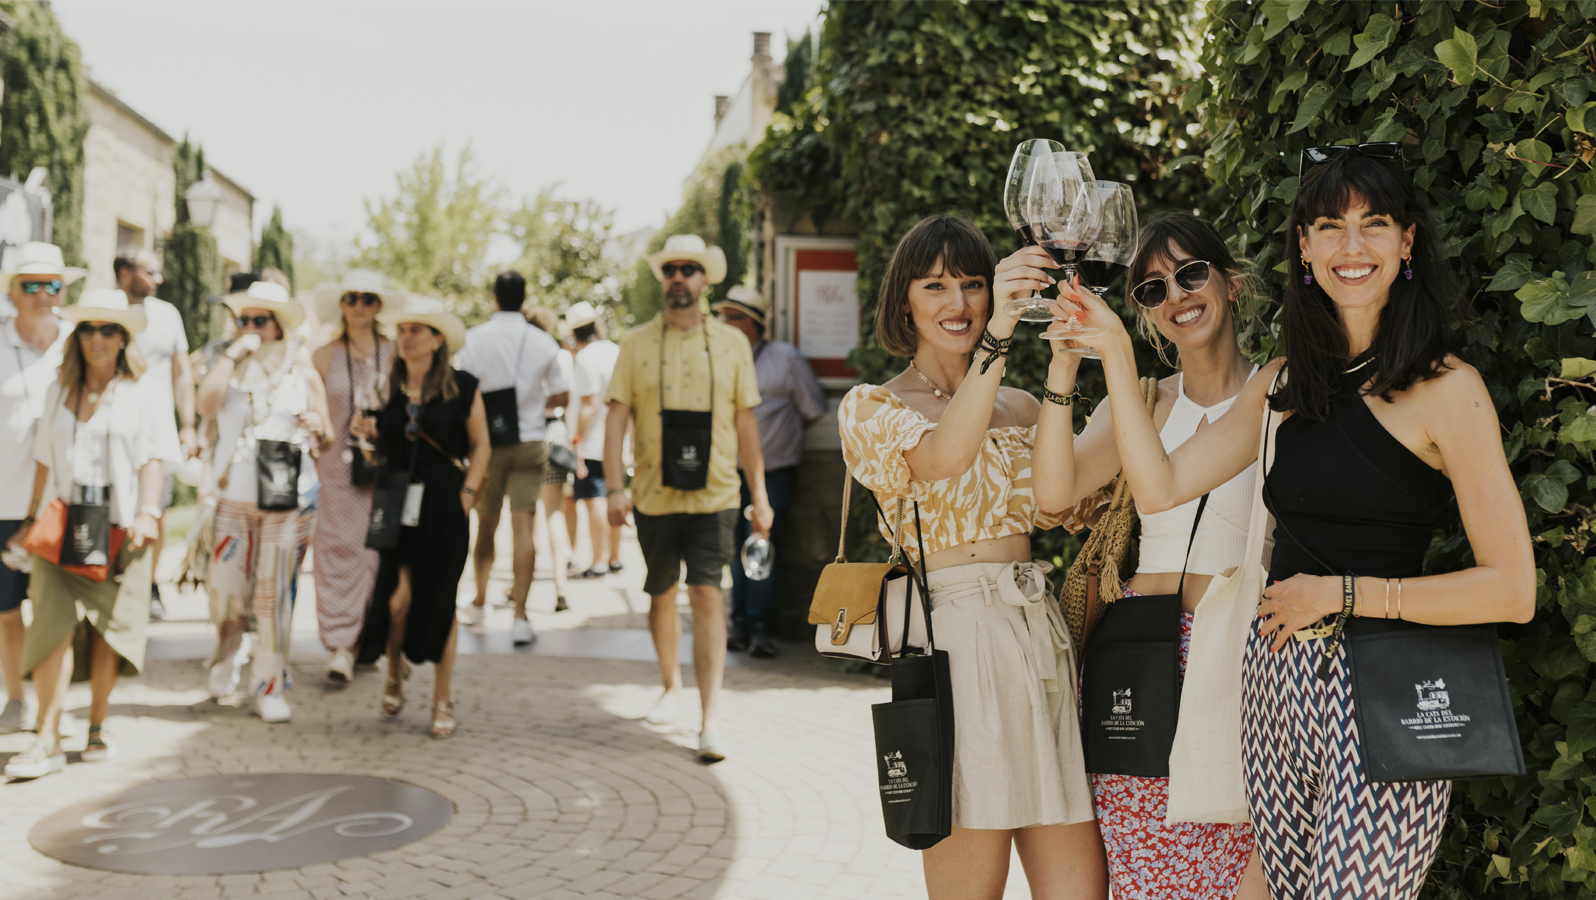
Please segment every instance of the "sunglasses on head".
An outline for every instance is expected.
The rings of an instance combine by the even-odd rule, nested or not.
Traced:
[[[405,430],[406,438],[412,442],[419,439],[420,431],[419,416],[422,410],[421,404],[417,402],[410,402],[407,406],[407,415],[408,419]]]
[[[703,267],[693,263],[666,263],[660,266],[662,274],[667,278],[674,277],[679,271],[683,277],[690,278],[701,272],[705,271]]]
[[[1317,165],[1325,163],[1338,156],[1350,151],[1355,151],[1364,156],[1375,159],[1400,161],[1405,173],[1405,163],[1399,142],[1375,142],[1352,145],[1342,145],[1311,147],[1303,149],[1299,162],[1299,175],[1305,172],[1309,164]]]
[[[90,322],[79,322],[75,329],[75,334],[81,338],[87,338],[96,333],[106,338],[116,337],[123,332],[123,325],[112,323],[104,323],[97,325]]]
[[[37,295],[42,289],[46,294],[55,295],[60,293],[64,286],[62,281],[57,279],[42,281],[23,281],[21,285],[23,292],[28,295]]]
[[[1168,299],[1169,293],[1168,283],[1171,280],[1183,290],[1189,293],[1199,291],[1207,285],[1210,275],[1210,262],[1203,260],[1195,260],[1180,265],[1171,276],[1163,276],[1150,278],[1135,286],[1130,292],[1132,297],[1138,304],[1147,309],[1156,309]]]
[[[236,320],[238,327],[243,328],[247,328],[252,326],[258,328],[263,328],[273,322],[273,317],[270,315],[247,316],[239,315]]]
[[[382,302],[379,295],[369,292],[355,292],[351,291],[342,296],[342,303],[346,306],[353,307],[357,305],[372,307],[378,305]]]

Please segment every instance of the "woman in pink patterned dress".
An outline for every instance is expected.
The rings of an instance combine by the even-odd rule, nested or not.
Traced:
[[[333,440],[316,462],[320,483],[320,522],[313,539],[318,623],[321,642],[332,653],[327,672],[330,681],[346,684],[353,676],[354,654],[374,588],[380,555],[364,546],[371,501],[371,485],[353,483],[356,449],[351,446],[348,427],[357,408],[374,411],[383,405],[378,395],[394,359],[393,342],[377,331],[376,315],[385,308],[393,312],[404,302],[404,294],[388,291],[381,276],[360,269],[350,272],[341,283],[318,287],[316,297],[320,318],[337,322],[333,339],[315,351],[312,361],[325,383]]]
[[[1224,414],[1258,368],[1241,353],[1235,333],[1235,307],[1255,293],[1254,285],[1211,224],[1185,212],[1161,216],[1145,223],[1127,281],[1143,334],[1162,351],[1174,344],[1182,371],[1160,382],[1153,418],[1166,451],[1171,451]],[[1091,775],[1094,804],[1107,853],[1110,882],[1115,900],[1267,900],[1266,885],[1255,863],[1248,869],[1254,846],[1252,827],[1244,820],[1167,823],[1170,779],[1110,774]],[[1164,595],[1183,590],[1180,663],[1183,676],[1187,665],[1194,614],[1214,577],[1242,562],[1252,501],[1254,469],[1250,468],[1212,491],[1192,539],[1198,500],[1160,513],[1142,513],[1138,570],[1125,588],[1125,595]],[[1067,509],[1111,480],[1121,467],[1107,402],[1098,407],[1085,430],[1072,439],[1063,416],[1050,420],[1059,430],[1039,428],[1034,476],[1037,502],[1043,511]],[[1048,389],[1072,394],[1080,358],[1057,343],[1048,375]],[[1036,247],[1015,254],[1044,264],[1047,256]]]

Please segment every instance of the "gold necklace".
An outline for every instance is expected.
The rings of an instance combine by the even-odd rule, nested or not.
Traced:
[[[424,388],[411,389],[408,385],[403,385],[401,389],[405,396],[412,401],[421,401]]]
[[[939,399],[950,399],[951,395],[945,393],[925,375],[919,370],[912,358],[910,364],[918,378],[932,389],[935,396]]]

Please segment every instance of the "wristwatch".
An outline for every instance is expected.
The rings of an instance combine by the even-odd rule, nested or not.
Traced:
[[[158,521],[162,518],[163,511],[159,506],[153,505],[145,505],[138,510],[142,514],[147,514]]]

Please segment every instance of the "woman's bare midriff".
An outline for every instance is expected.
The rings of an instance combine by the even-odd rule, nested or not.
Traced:
[[[1181,573],[1137,573],[1126,586],[1142,595],[1158,595],[1175,593],[1180,587]],[[1185,581],[1182,611],[1189,613],[1194,612],[1203,595],[1207,590],[1214,576],[1187,573]]]
[[[927,554],[926,569],[930,571],[977,563],[995,563],[1028,562],[1032,560],[1029,534],[1013,534],[1000,537],[970,542]]]

